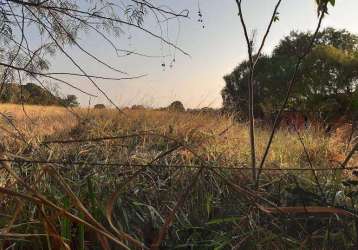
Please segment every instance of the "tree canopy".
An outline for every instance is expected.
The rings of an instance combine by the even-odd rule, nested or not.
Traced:
[[[332,28],[327,28],[318,34],[318,38],[315,46],[312,51],[304,60],[299,72],[299,77],[292,96],[288,104],[288,109],[303,110],[309,112],[319,112],[327,116],[352,113],[357,107],[358,93],[357,89],[358,81],[358,36],[350,33],[345,30],[336,30]],[[256,67],[254,81],[255,116],[261,116],[277,111],[281,104],[287,90],[290,77],[294,70],[295,63],[308,45],[312,35],[310,32],[291,32],[289,36],[284,37],[270,55],[261,56]],[[226,110],[240,113],[243,117],[247,116],[248,105],[247,98],[249,73],[248,68],[248,61],[243,61],[232,72],[224,77],[226,84],[222,91],[223,105]]]
[[[185,108],[181,101],[175,101],[171,103],[167,108],[167,109],[171,111],[184,112],[185,110]]]
[[[61,97],[33,83],[29,83],[25,85],[12,84],[8,84],[4,87],[2,95],[0,97],[0,102],[3,103],[23,104],[42,105],[51,105],[71,107],[75,107],[79,105],[77,100],[77,96],[73,95],[68,95],[65,97]]]

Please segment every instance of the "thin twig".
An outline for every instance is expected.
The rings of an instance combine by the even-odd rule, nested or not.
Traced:
[[[287,105],[292,92],[302,63],[311,50],[316,40],[317,36],[322,24],[323,18],[325,17],[325,13],[321,12],[317,26],[309,45],[303,55],[299,56],[298,60],[296,64],[294,72],[291,79],[289,83],[288,89],[282,105],[278,113],[275,118],[273,126],[267,145],[265,149],[264,154],[260,163],[258,173],[257,183],[259,183],[259,178],[269,152],[272,142],[280,121],[283,112]]]

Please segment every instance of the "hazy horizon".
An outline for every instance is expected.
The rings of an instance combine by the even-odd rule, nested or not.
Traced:
[[[125,77],[145,74],[146,76],[138,79],[118,81],[108,80],[100,80],[96,81],[115,103],[121,106],[130,106],[136,104],[158,107],[169,105],[172,101],[179,100],[188,108],[209,107],[220,107],[222,101],[220,92],[224,85],[223,76],[229,73],[243,60],[247,57],[244,39],[234,0],[222,1],[200,0],[200,8],[203,15],[203,24],[198,22],[198,1],[186,0],[181,1],[169,0],[165,3],[174,10],[189,9],[190,13],[190,19],[180,19],[180,26],[176,20],[171,20],[167,32],[171,41],[190,54],[188,56],[160,42],[159,40],[134,30],[130,30],[130,36],[126,34],[117,39],[119,46],[124,49],[134,50],[154,57],[144,57],[133,55],[125,57],[117,57],[112,49],[97,36],[90,34],[81,37],[79,41],[84,47],[100,58],[129,74],[123,75],[106,69],[86,56],[77,49],[73,48],[66,48],[70,53],[81,64],[88,74],[94,74],[115,77]],[[292,30],[303,31],[313,30],[317,22],[317,15],[314,0],[305,0],[303,1],[284,1],[279,9],[280,19],[273,27],[264,49],[264,53],[270,53],[280,39],[289,34]],[[358,0],[337,0],[335,7],[330,9],[330,14],[325,18],[322,28],[330,26],[339,29],[346,29],[351,32],[358,34],[358,27],[354,23],[358,16],[353,11],[358,9]],[[261,39],[275,4],[274,0],[255,0],[245,3],[244,15],[249,29],[257,31],[257,42]],[[63,57],[57,56],[51,63],[51,72],[77,72],[71,64]],[[85,78],[67,77],[63,79],[69,80],[77,86],[93,93],[100,94]],[[78,96],[82,106],[88,105],[89,98],[60,84],[60,91],[65,94],[74,94]],[[102,95],[92,100],[92,104],[101,103],[108,103]],[[156,23],[149,19],[145,25],[155,31],[159,32],[159,28],[152,26]],[[175,57],[175,63],[172,68],[168,66]],[[167,67],[161,67],[163,62]]]

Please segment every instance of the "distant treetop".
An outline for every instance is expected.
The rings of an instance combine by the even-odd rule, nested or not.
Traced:
[[[107,107],[103,104],[96,104],[95,106],[94,104],[94,109],[104,109]]]
[[[185,110],[185,108],[183,104],[181,104],[183,103],[179,101],[175,101],[171,103],[167,108],[168,110],[173,111],[180,112],[184,112]]]
[[[4,84],[2,95],[0,97],[0,102],[3,103],[26,104],[39,105],[51,105],[64,106],[75,107],[79,105],[77,98],[77,96],[73,95],[68,95],[65,97],[60,97],[52,93],[46,89],[33,83],[28,83],[25,85],[20,85],[15,83],[13,84]]]

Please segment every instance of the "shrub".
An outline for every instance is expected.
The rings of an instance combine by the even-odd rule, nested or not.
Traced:
[[[107,107],[103,104],[96,104],[94,107],[94,109],[104,109]]]
[[[130,108],[133,110],[145,110],[145,107],[142,105],[134,105]]]
[[[184,112],[185,110],[185,108],[183,104],[179,101],[175,101],[173,102],[168,106],[168,110],[173,111],[180,112]]]

